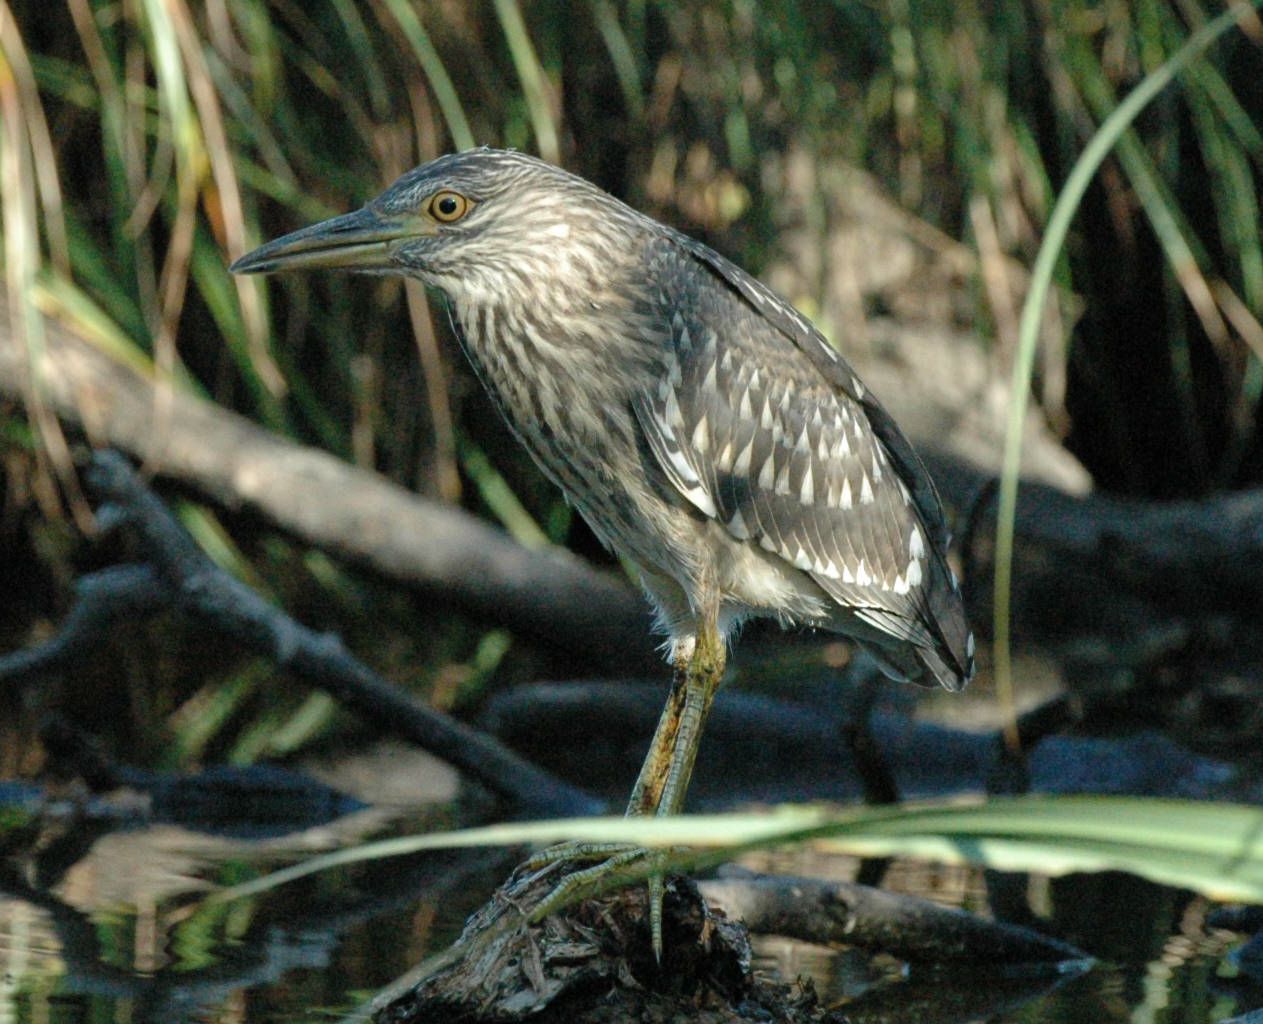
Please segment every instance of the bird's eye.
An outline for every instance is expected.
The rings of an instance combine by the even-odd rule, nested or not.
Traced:
[[[456,192],[448,190],[444,190],[435,194],[430,200],[428,206],[428,211],[432,217],[442,223],[453,223],[463,218],[468,212],[472,205],[466,197]]]

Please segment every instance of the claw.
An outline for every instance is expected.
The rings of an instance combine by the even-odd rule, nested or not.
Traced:
[[[540,851],[523,862],[519,870],[535,871],[566,861],[597,860],[595,864],[572,871],[560,879],[548,895],[523,913],[530,923],[536,923],[583,897],[601,891],[611,877],[639,862],[656,868],[647,878],[648,918],[655,962],[661,965],[664,946],[663,937],[663,907],[665,892],[665,875],[662,869],[667,862],[667,851],[647,849],[628,844],[612,843],[602,844],[567,842]]]
[[[527,869],[533,870],[564,861],[607,860],[620,854],[639,849],[631,843],[586,843],[574,841],[565,841],[546,848],[530,856],[521,866]]]
[[[648,915],[650,924],[652,948],[656,965],[661,966],[663,950],[663,904],[665,892],[665,880],[663,874],[654,874],[648,878]]]

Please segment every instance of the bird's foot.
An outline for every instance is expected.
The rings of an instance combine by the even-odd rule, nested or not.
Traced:
[[[663,946],[662,929],[665,882],[664,870],[670,850],[644,848],[624,843],[593,843],[567,842],[550,847],[532,856],[521,867],[527,871],[549,870],[556,864],[595,861],[591,866],[577,868],[564,875],[550,893],[526,912],[527,921],[537,922],[581,899],[617,888],[627,882],[647,876],[648,894],[648,915],[655,961],[661,963]]]

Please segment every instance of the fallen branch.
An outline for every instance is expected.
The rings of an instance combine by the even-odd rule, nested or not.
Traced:
[[[1022,927],[987,920],[910,895],[891,892],[853,883],[728,871],[719,878],[698,883],[703,896],[756,933],[774,934],[820,944],[842,944],[873,952],[882,952],[911,963],[982,967],[1043,965],[1058,974],[1065,962],[1087,963],[1092,958],[1077,948]]]
[[[1228,646],[1238,660],[1263,658],[1253,612],[1263,601],[1263,490],[1224,493],[1197,500],[1158,502],[1094,494],[1080,498],[1039,483],[1024,483],[1019,493],[1013,575],[1014,635],[1076,657],[1136,666],[1184,645],[1193,636],[1233,634]],[[930,451],[925,460],[948,505],[970,512],[963,575],[971,621],[985,635],[990,627],[995,523],[995,492],[989,475]]]
[[[298,539],[386,578],[435,595],[478,620],[494,623],[566,651],[589,670],[620,673],[661,670],[647,604],[621,578],[598,570],[561,548],[531,550],[459,508],[418,497],[374,473],[352,466],[329,454],[289,442],[218,406],[175,389],[159,392],[152,380],[113,360],[55,320],[46,321],[44,390],[49,404],[64,421],[80,427],[96,446],[117,447],[144,462],[148,470],[192,488],[226,508],[250,510]],[[22,401],[26,360],[9,330],[8,299],[0,289],[0,398]]]
[[[22,679],[65,665],[88,654],[118,617],[150,614],[164,607],[175,607],[212,631],[264,656],[330,694],[342,704],[383,731],[409,739],[526,810],[543,814],[592,814],[604,808],[601,802],[530,764],[491,737],[434,710],[388,682],[349,653],[336,636],[318,633],[293,620],[212,562],[118,453],[103,451],[95,454],[85,477],[92,493],[103,502],[101,517],[108,525],[128,527],[135,535],[147,564],[108,569],[81,580],[66,631],[36,649],[0,658],[0,682]]]

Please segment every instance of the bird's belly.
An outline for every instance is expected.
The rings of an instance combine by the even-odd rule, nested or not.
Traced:
[[[712,523],[709,558],[712,563],[724,616],[735,621],[754,616],[774,616],[784,623],[820,623],[829,617],[830,599],[809,576],[776,555],[746,541],[735,538],[717,523]]]

